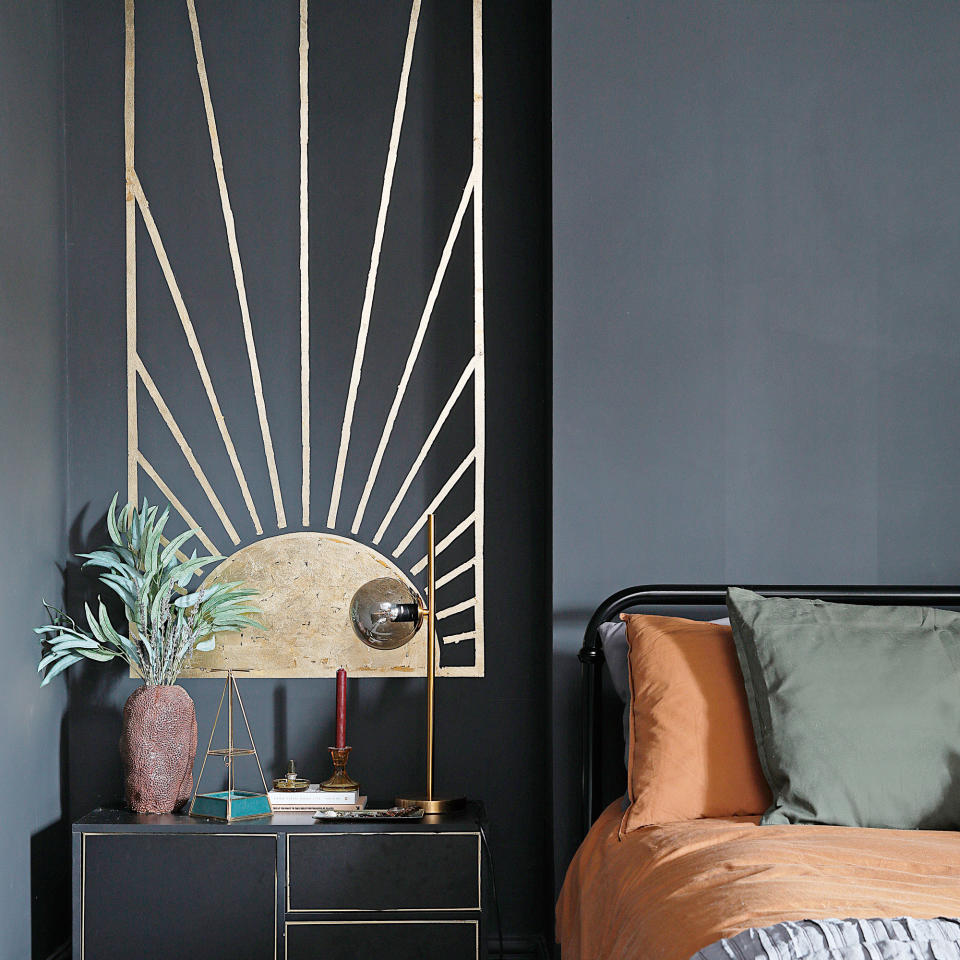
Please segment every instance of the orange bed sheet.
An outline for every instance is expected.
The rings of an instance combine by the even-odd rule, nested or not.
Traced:
[[[650,826],[617,838],[622,809],[618,800],[596,822],[568,868],[557,906],[556,935],[562,946],[562,960],[686,960],[706,945],[752,927],[765,927],[785,920],[911,916],[917,918],[960,917],[960,833],[869,829],[823,826],[758,826],[758,818],[706,819]]]

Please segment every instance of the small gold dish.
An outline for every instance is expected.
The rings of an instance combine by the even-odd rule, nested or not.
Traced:
[[[294,761],[290,759],[287,776],[281,778],[277,778],[273,780],[274,789],[282,792],[301,792],[306,790],[310,785],[310,780],[301,778],[297,774]]]
[[[274,790],[286,792],[298,792],[305,791],[310,785],[310,780],[298,779],[291,780],[286,777],[273,779]]]

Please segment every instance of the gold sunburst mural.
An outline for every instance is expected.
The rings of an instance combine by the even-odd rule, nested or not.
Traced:
[[[424,675],[426,649],[418,642],[388,653],[370,650],[352,634],[346,609],[356,587],[377,576],[398,576],[423,593],[427,515],[437,513],[439,674],[483,676],[484,501],[483,138],[481,0],[452,3],[434,15],[428,1],[372,6],[368,21],[355,23],[336,5],[301,1],[243,6],[247,20],[205,0],[126,1],[125,93],[127,425],[128,498],[164,497],[210,552],[227,557],[207,578],[245,580],[260,591],[265,629],[257,634],[220,636],[215,651],[197,656],[186,676],[210,676],[230,667],[269,677],[332,676],[341,664],[359,675]],[[237,63],[230,46],[242,30],[264,38],[262,62]],[[439,94],[428,85],[442,56],[463,68]],[[363,32],[380,31],[385,62],[371,69]],[[453,145],[440,171],[424,143],[429,134]],[[430,261],[402,271],[401,253],[430,248]],[[342,161],[354,138],[358,144],[383,144]],[[456,6],[460,34],[428,16],[449,17]],[[365,253],[351,257],[350,245],[363,228]],[[417,65],[422,44],[430,43],[432,64]],[[297,252],[279,265],[280,248]],[[448,186],[432,191],[431,176]]]

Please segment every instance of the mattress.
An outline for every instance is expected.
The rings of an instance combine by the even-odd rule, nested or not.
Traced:
[[[908,831],[807,825],[759,826],[757,817],[697,820],[649,826],[617,838],[622,809],[619,799],[596,822],[570,864],[557,906],[556,934],[565,960],[688,960],[700,949],[745,930],[805,919],[900,917],[960,917],[960,832]]]

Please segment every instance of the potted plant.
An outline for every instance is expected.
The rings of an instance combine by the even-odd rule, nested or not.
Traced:
[[[72,665],[86,659],[103,662],[120,658],[144,680],[124,704],[121,746],[127,802],[136,813],[170,813],[190,797],[197,738],[196,714],[192,698],[175,681],[195,650],[213,650],[217,633],[258,626],[258,610],[248,599],[256,594],[239,582],[212,582],[192,589],[190,582],[204,567],[225,559],[221,556],[185,556],[180,548],[198,532],[191,529],[165,543],[162,539],[170,508],[158,516],[158,508],[144,501],[140,509],[128,503],[116,514],[118,495],[114,496],[106,515],[110,544],[82,556],[85,566],[104,570],[98,579],[122,600],[130,631],[116,629],[101,598],[96,617],[86,604],[87,631],[63,612],[45,603],[53,623],[35,629],[41,635],[44,654],[38,668],[44,685]]]

